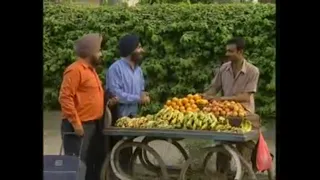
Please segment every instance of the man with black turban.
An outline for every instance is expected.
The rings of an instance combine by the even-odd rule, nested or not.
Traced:
[[[140,44],[139,37],[132,35],[125,35],[120,39],[119,44],[119,49],[121,58],[115,62],[111,65],[106,76],[106,87],[108,94],[116,97],[119,102],[117,106],[112,109],[113,123],[119,118],[126,116],[131,117],[136,116],[138,112],[138,108],[139,104],[145,104],[150,102],[150,98],[147,92],[145,92],[145,82],[142,70],[139,65],[142,59],[144,51]],[[129,169],[128,164],[128,159],[130,159],[132,152],[132,148],[127,148],[123,150],[122,149],[120,159],[121,167],[125,170]],[[112,147],[120,138],[114,139],[113,137],[111,145]]]

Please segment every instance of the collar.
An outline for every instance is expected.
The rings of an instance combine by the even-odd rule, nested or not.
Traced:
[[[246,73],[247,69],[247,68],[246,64],[247,62],[244,58],[243,62],[242,67],[240,71],[241,72]],[[226,70],[232,70],[232,63],[230,62],[227,67]]]
[[[95,69],[91,66],[93,65],[91,65],[83,59],[78,59],[79,63],[85,68]]]
[[[132,67],[129,61],[130,60],[124,57],[121,57],[121,60],[125,62],[130,68],[131,70],[132,68]],[[134,70],[138,67],[136,64],[133,70]]]

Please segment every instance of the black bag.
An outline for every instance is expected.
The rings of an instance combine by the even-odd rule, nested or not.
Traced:
[[[43,180],[85,180],[86,169],[86,165],[80,159],[80,154],[79,152],[79,156],[74,156],[62,155],[62,152],[63,144],[62,142],[59,155],[44,155],[43,158]],[[64,133],[63,136],[68,135],[76,135],[73,133]],[[82,147],[82,140],[81,142],[80,151]]]

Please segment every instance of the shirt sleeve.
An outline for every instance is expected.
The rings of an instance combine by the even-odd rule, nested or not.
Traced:
[[[254,71],[253,71],[252,75],[249,78],[249,80],[245,88],[245,92],[248,93],[256,93],[257,89],[257,86],[259,78],[259,74],[260,74],[258,69]]]
[[[67,69],[64,73],[63,79],[60,91],[59,100],[62,110],[63,113],[73,126],[74,127],[81,126],[81,121],[75,107],[74,99],[75,95],[80,83],[80,71],[76,69]]]
[[[144,91],[145,91],[145,79],[144,78],[142,69],[140,67],[141,77],[141,90]]]
[[[119,98],[119,102],[124,104],[137,103],[138,103],[140,99],[140,95],[138,94],[131,94],[127,93],[122,90],[121,85],[122,80],[121,79],[120,74],[115,67],[111,67],[108,71],[107,78],[108,88],[109,92]]]

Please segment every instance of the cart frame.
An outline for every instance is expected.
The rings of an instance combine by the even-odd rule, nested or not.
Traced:
[[[206,147],[202,148],[205,152],[205,160],[202,168],[206,167],[208,161],[213,154],[218,152],[230,155],[235,160],[236,168],[236,175],[234,180],[241,180],[243,176],[243,167],[247,170],[250,179],[257,180],[257,177],[250,164],[231,144],[244,142],[252,140],[257,140],[260,132],[257,130],[242,134],[220,132],[193,130],[171,129],[148,129],[120,128],[109,126],[103,130],[103,134],[107,136],[121,136],[124,138],[114,146],[109,154],[108,154],[103,167],[101,175],[101,180],[108,180],[107,175],[106,175],[110,170],[109,163],[110,161],[111,168],[115,176],[122,180],[132,180],[133,178],[121,169],[119,161],[120,150],[129,147],[137,147],[128,163],[133,167],[133,164],[136,157],[139,157],[141,163],[147,170],[158,173],[160,172],[161,179],[168,180],[170,171],[174,171],[179,174],[179,179],[184,180],[186,179],[185,175],[193,159],[177,141],[188,138],[201,139],[209,139],[220,144],[213,147]],[[148,143],[155,140],[163,140],[168,142],[175,146],[180,151],[184,158],[185,162],[181,169],[169,169],[160,156],[153,148],[148,145]],[[147,150],[158,161],[159,166],[153,165],[148,159],[146,155]],[[268,172],[269,180],[274,180],[274,174],[271,168]],[[141,142],[133,141],[136,137],[144,137]]]

